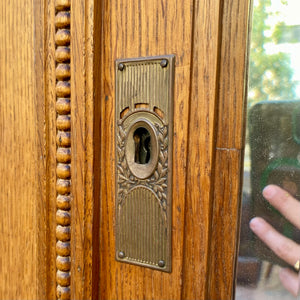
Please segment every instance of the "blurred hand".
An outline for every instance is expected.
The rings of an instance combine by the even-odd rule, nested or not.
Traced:
[[[250,228],[275,254],[292,266],[300,259],[300,245],[289,239],[278,232],[268,223],[263,219],[259,217],[255,217],[250,222]],[[283,215],[294,225],[300,230],[300,202],[294,198],[286,191],[275,185],[268,185],[263,191],[263,195],[267,201]],[[280,279],[284,287],[295,296],[299,295],[300,285],[300,273],[298,274],[288,268],[283,268],[280,272]]]

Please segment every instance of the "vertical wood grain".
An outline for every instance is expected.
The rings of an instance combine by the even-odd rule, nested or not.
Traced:
[[[217,82],[219,55],[220,19],[220,13],[222,10],[222,1],[195,1],[193,31],[193,40],[191,74],[190,111],[189,120],[189,136],[187,152],[187,187],[185,209],[185,233],[184,237],[183,272],[183,286],[182,299],[207,299],[207,280],[209,272],[208,257],[209,259],[209,244],[211,237],[210,233],[212,202],[214,159],[215,137],[216,126],[215,117],[216,107],[218,103],[217,94]]]
[[[240,209],[241,173],[243,166],[242,152],[238,150],[221,150],[217,149],[215,161],[215,175],[213,199],[214,203],[212,220],[211,239],[209,247],[209,273],[207,277],[208,291],[207,299],[217,300],[220,299],[234,299],[235,277],[235,265],[237,257]]]
[[[100,268],[98,264],[100,248],[99,241],[99,222],[100,210],[99,206],[100,172],[100,145],[99,141],[100,137],[100,120],[99,103],[95,96],[95,87],[99,85],[99,79],[96,75],[96,63],[97,55],[95,55],[95,39],[101,40],[101,32],[98,31],[94,16],[102,1],[96,1],[90,0],[85,2],[85,20],[86,24],[85,29],[85,33],[86,71],[85,70],[86,78],[85,84],[86,92],[86,109],[85,113],[86,121],[86,127],[85,131],[86,137],[86,168],[87,172],[85,180],[86,195],[85,218],[85,223],[84,264],[84,271],[83,275],[85,280],[83,290],[83,295],[84,299],[93,299],[98,298],[97,296],[100,273]]]
[[[250,0],[239,1],[233,0],[224,2],[222,13],[222,33],[220,49],[220,58],[218,78],[218,96],[219,100],[216,117],[217,121],[216,152],[214,176],[213,182],[214,186],[211,230],[210,257],[209,262],[210,270],[208,278],[208,299],[233,299],[235,292],[235,275],[239,235],[243,161],[245,127],[247,68],[248,29],[250,9]]]
[[[56,125],[56,74],[55,67],[56,63],[55,44],[55,1],[52,0],[44,1],[45,5],[43,21],[45,25],[45,36],[43,40],[45,52],[45,78],[45,116],[46,160],[46,185],[47,213],[46,217],[47,223],[47,240],[45,253],[47,258],[47,265],[48,269],[47,274],[47,290],[46,294],[48,299],[56,299],[56,216],[56,193],[56,168],[57,164],[56,157],[56,136],[57,132]],[[38,81],[41,80],[40,76]]]
[[[0,244],[0,299],[38,299],[45,298],[47,287],[47,255],[45,255],[47,244],[47,198],[45,192],[46,183],[45,168],[46,163],[45,154],[44,119],[45,114],[44,73],[44,3],[28,2],[15,0],[7,2],[1,2],[0,7],[0,114],[0,155],[1,159],[0,168],[1,177],[0,182],[0,231],[1,235]]]
[[[47,148],[48,144],[46,134],[46,108],[47,104],[46,97],[46,90],[45,79],[46,75],[45,68],[46,70],[45,58],[46,49],[45,44],[46,36],[45,15],[46,5],[45,1],[33,1],[34,9],[34,22],[34,67],[33,71],[35,75],[34,86],[35,84],[35,92],[34,96],[35,104],[35,111],[36,125],[38,129],[38,133],[37,137],[38,141],[37,147],[39,162],[37,165],[39,181],[35,186],[40,194],[40,198],[36,201],[37,217],[37,233],[35,241],[37,249],[37,293],[36,295],[37,299],[46,299],[49,295],[49,288],[51,285],[49,274],[51,274],[50,253],[54,247],[50,247],[50,242],[49,238],[51,230],[48,217],[49,213],[49,198],[47,192],[47,181],[48,175],[46,165],[47,167]]]
[[[71,232],[71,255],[72,259],[71,272],[71,299],[92,299],[95,294],[93,290],[93,286],[97,287],[99,280],[99,266],[97,266],[97,260],[99,260],[99,238],[98,234],[99,226],[99,186],[100,182],[99,177],[100,172],[99,167],[100,162],[99,143],[99,136],[95,136],[94,131],[99,135],[99,125],[100,116],[97,112],[98,106],[95,102],[94,92],[95,86],[100,84],[99,79],[94,77],[94,34],[100,33],[95,30],[94,10],[102,2],[90,0],[84,1],[75,0],[71,2],[71,82],[71,129],[72,166],[71,171],[72,175],[72,199]],[[100,40],[100,35],[95,36]]]
[[[101,123],[101,227],[101,238],[100,243],[101,257],[100,295],[102,299],[181,299],[181,284],[184,212],[186,152],[187,141],[189,85],[192,35],[192,1],[140,1],[136,0],[130,1],[119,0],[121,1],[104,1],[103,18],[103,41],[101,49],[95,49],[95,51],[102,51],[101,88],[100,100],[102,104]],[[164,273],[115,261],[115,233],[114,229],[115,197],[115,161],[114,134],[115,122],[114,117],[115,85],[114,62],[116,58],[131,58],[143,56],[155,56],[165,54],[176,54],[174,105],[173,172],[173,184],[172,267],[172,274]]]
[[[221,18],[222,22],[222,27],[220,51],[220,62],[218,80],[218,91],[219,103],[217,111],[218,126],[217,143],[217,148],[222,148],[231,149],[229,148],[243,149],[244,145],[244,128],[246,107],[247,68],[248,27],[250,10],[250,0],[233,0],[224,2]]]
[[[72,201],[73,205],[72,216],[72,231],[71,254],[73,263],[71,271],[72,277],[71,288],[72,298],[83,298],[84,276],[84,253],[85,231],[85,215],[86,195],[85,191],[86,163],[85,164],[87,154],[85,150],[86,126],[86,108],[85,67],[86,60],[85,43],[85,28],[86,24],[85,15],[85,3],[81,1],[72,1],[71,12],[71,82],[71,115],[73,116],[71,120],[72,136],[72,167],[71,171],[72,175]]]
[[[94,54],[93,59],[93,94],[92,96],[94,101],[93,106],[94,117],[93,120],[93,138],[92,142],[93,148],[93,184],[94,188],[93,203],[93,219],[92,224],[93,228],[92,239],[92,245],[93,249],[92,258],[92,281],[90,286],[86,285],[86,290],[89,291],[90,289],[91,299],[100,299],[100,279],[101,269],[100,265],[102,244],[101,245],[100,235],[101,201],[100,197],[101,189],[101,169],[102,165],[101,158],[101,151],[102,147],[101,143],[102,137],[101,122],[101,109],[104,104],[101,91],[103,86],[101,83],[103,79],[101,66],[102,50],[100,50],[104,47],[103,38],[103,24],[104,14],[103,16],[104,1],[91,2],[91,6],[93,9],[93,47]]]

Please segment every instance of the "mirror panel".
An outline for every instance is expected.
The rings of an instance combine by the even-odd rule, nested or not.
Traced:
[[[297,12],[300,8],[300,2],[296,0],[253,0],[252,30],[250,48],[246,142],[244,165],[244,177],[240,241],[237,274],[236,300],[281,299],[296,299],[283,286],[279,278],[279,274],[282,267],[294,268],[276,255],[250,230],[249,221],[258,215],[265,220],[281,233],[300,244],[300,230],[293,225],[265,200],[262,194],[263,189],[270,184],[280,186],[300,201],[300,57],[300,20]]]

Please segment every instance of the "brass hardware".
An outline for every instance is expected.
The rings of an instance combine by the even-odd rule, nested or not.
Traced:
[[[126,141],[125,150],[125,155],[128,166],[133,175],[140,179],[145,179],[149,177],[153,172],[157,165],[158,159],[158,142],[157,137],[156,130],[147,117],[148,112],[145,117],[145,112],[139,112],[133,115],[134,119],[129,121],[133,121],[133,125],[128,129],[128,137]],[[136,133],[140,132],[145,132],[144,136],[140,136]],[[148,140],[150,142],[143,141],[143,139]],[[146,134],[149,138],[144,138]],[[148,162],[146,164],[147,158]]]
[[[118,70],[121,71],[123,71],[125,66],[123,65],[125,64],[120,63],[118,66]]]
[[[168,64],[168,60],[164,59],[163,60],[162,59],[160,63],[161,67],[165,68]]]
[[[171,272],[171,243],[172,159],[173,107],[174,55],[133,59],[122,59],[116,61],[116,136],[115,140],[116,146],[116,260],[164,271]]]
[[[165,262],[162,260],[161,259],[158,263],[158,266],[162,268],[163,267],[165,266]]]

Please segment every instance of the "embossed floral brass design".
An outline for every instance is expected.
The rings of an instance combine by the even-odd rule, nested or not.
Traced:
[[[116,62],[116,182],[116,260],[169,272],[171,271],[171,230],[172,156],[173,84],[174,56],[165,56],[141,59],[120,60]],[[147,144],[142,143],[147,139]]]

